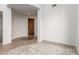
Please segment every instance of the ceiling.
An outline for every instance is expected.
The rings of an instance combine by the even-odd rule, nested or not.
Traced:
[[[8,7],[11,8],[12,8],[13,12],[15,12],[19,14],[21,14],[27,16],[36,16],[38,8],[34,6],[26,4],[8,4]]]

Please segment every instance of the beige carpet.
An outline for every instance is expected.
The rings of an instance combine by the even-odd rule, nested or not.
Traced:
[[[26,46],[24,46],[18,47],[10,51],[2,53],[2,54],[9,55],[77,55],[78,54],[75,47],[67,45],[59,44],[47,42],[40,42],[42,43],[37,43]]]

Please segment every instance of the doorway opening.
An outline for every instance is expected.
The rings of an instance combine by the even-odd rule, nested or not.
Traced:
[[[28,18],[28,36],[34,36],[34,18]]]
[[[0,44],[2,44],[3,38],[3,15],[1,11],[0,12]]]
[[[28,35],[29,39],[31,39],[35,38],[36,40],[36,36],[35,33],[36,31],[35,24],[36,26],[35,22],[35,18],[28,18]]]

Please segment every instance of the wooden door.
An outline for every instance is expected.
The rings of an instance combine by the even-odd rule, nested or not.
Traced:
[[[28,18],[28,36],[34,36],[34,18]]]

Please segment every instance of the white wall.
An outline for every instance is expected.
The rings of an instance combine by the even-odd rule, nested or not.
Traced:
[[[67,44],[74,45],[76,44],[76,34],[75,36],[76,32],[75,29],[76,31],[76,20],[75,22],[76,18],[76,5],[58,5],[55,7],[51,7],[51,5],[49,4],[45,4],[47,5],[43,5],[42,8],[42,18],[43,16],[41,23],[42,21],[42,25],[41,25],[43,30],[42,35],[42,39],[45,40],[56,42]]]
[[[79,5],[77,5],[77,46],[79,46]]]
[[[44,29],[43,24],[43,14],[42,7],[41,5],[39,10],[38,8],[37,15],[37,38],[39,43],[41,41],[45,39],[43,39],[44,35],[43,37],[44,30],[43,32]]]
[[[13,17],[12,22],[12,30],[13,28],[12,33],[12,37],[13,39],[21,37],[28,36],[28,21],[27,17],[19,14],[17,14],[13,12],[13,16],[12,19]]]
[[[79,54],[79,5],[77,5],[77,26],[76,24],[77,28],[76,32],[77,36],[76,35],[77,38],[77,42],[76,47]]]
[[[34,17],[34,36],[37,36],[37,19],[38,18]]]
[[[11,25],[12,27],[12,23],[10,22],[12,22],[12,18],[11,9],[6,6],[8,5],[4,4],[0,4],[0,11],[2,11],[3,15],[3,37],[2,44],[5,45],[3,44],[7,44],[11,43],[12,37],[11,33],[12,35],[12,33],[11,29],[12,31]]]

